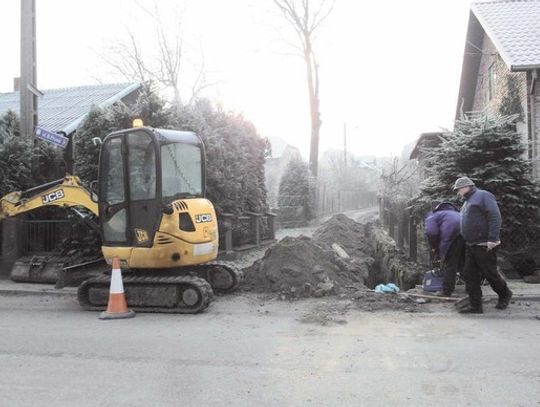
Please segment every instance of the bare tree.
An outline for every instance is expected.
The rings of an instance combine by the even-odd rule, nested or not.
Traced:
[[[405,197],[412,197],[419,183],[418,176],[418,166],[410,162],[404,163],[406,164],[401,163],[398,157],[395,157],[389,167],[383,169],[381,176],[382,186],[384,195],[396,200]]]
[[[149,59],[144,53],[134,33],[128,29],[128,41],[115,44],[108,53],[102,56],[106,62],[127,80],[137,80],[144,84],[155,83],[172,92],[172,102],[179,107],[184,102],[189,104],[206,88],[213,85],[207,81],[205,69],[204,54],[201,47],[201,55],[197,75],[190,87],[189,97],[183,98],[181,87],[187,85],[181,81],[181,73],[184,69],[184,41],[182,29],[182,20],[180,16],[176,19],[176,26],[169,30],[162,18],[158,7],[158,3],[154,1],[154,9],[150,10],[137,1],[138,6],[153,22],[155,33],[155,47],[158,56]]]
[[[295,32],[300,45],[295,45],[294,47],[305,62],[309,98],[311,125],[311,135],[309,165],[312,173],[316,178],[318,172],[319,135],[322,122],[320,116],[319,85],[319,67],[314,48],[314,38],[317,30],[332,11],[335,0],[329,2],[325,0],[316,1],[306,0],[273,0],[276,5],[285,19]]]

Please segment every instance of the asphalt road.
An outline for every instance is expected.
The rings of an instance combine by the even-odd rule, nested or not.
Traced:
[[[503,311],[465,317],[441,306],[432,308],[430,313],[413,314],[400,312],[367,313],[356,310],[354,302],[316,299],[290,303],[251,294],[220,297],[204,314],[191,316],[140,314],[130,320],[100,321],[97,313],[81,311],[72,296],[0,296],[0,406],[367,406],[540,406],[540,321],[534,318],[539,309],[537,304]]]

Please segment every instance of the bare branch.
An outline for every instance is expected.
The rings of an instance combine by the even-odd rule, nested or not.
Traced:
[[[335,4],[335,0],[333,0],[327,11],[321,16],[320,17],[320,13],[323,11],[326,0],[323,0],[319,9],[314,15],[313,22],[309,30],[310,33],[313,33],[327,18],[331,13]]]

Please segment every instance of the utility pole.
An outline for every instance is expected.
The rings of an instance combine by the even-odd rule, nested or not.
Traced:
[[[20,109],[21,131],[22,136],[33,140],[34,129],[38,122],[38,97],[41,93],[37,90],[36,55],[36,23],[35,0],[21,0],[21,51],[20,82]]]
[[[37,88],[37,72],[36,49],[36,23],[35,0],[21,0],[21,47],[20,86],[19,90],[20,94],[20,110],[21,136],[34,146],[38,143],[34,136],[35,127],[38,125],[38,97],[43,95]],[[39,162],[36,156],[32,154],[32,169],[34,173],[39,173]]]
[[[343,136],[344,154],[344,171],[346,171],[347,167],[347,131],[346,122],[344,122],[343,129]]]

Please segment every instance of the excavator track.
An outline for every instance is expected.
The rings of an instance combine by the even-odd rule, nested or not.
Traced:
[[[153,276],[127,275],[123,277],[123,282],[126,299],[129,308],[137,312],[160,313],[176,313],[191,314],[198,313],[207,308],[213,296],[211,285],[202,278],[190,276]],[[78,287],[78,302],[84,310],[103,311],[107,306],[110,284],[110,276],[103,275],[85,281]]]
[[[219,263],[208,263],[201,265],[188,267],[187,273],[194,275],[207,281],[211,286],[214,292],[223,294],[232,292],[236,290],[242,282],[244,277],[242,271],[232,264],[228,263]]]

